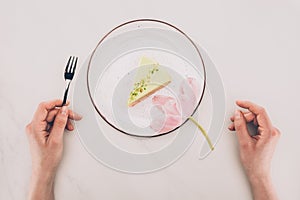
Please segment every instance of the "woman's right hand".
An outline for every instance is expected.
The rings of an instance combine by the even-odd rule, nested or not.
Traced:
[[[265,109],[264,108],[253,103],[248,101],[236,101],[237,105],[244,109],[248,109],[248,112],[243,112],[239,110],[236,110],[234,116],[231,117],[232,124],[228,127],[231,132],[235,130],[238,138],[239,144],[240,158],[253,190],[255,199],[277,199],[272,185],[271,178],[271,161],[280,135],[280,131],[272,125],[272,124]],[[257,133],[255,136],[251,136],[247,128],[247,123],[253,123],[257,128]]]

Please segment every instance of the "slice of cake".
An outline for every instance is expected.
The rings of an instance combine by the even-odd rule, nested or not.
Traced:
[[[128,100],[128,106],[131,107],[167,85],[171,82],[171,76],[170,76],[165,68],[161,66],[155,61],[151,59],[146,57],[142,57],[140,60],[138,70],[135,78],[133,90],[130,93]]]

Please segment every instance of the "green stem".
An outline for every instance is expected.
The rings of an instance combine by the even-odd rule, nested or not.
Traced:
[[[204,129],[194,118],[190,116],[189,118],[199,129],[202,133],[206,139],[208,143],[211,150],[214,150],[214,148],[210,139],[208,135]]]

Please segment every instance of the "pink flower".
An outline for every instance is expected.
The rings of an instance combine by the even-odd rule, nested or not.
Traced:
[[[178,98],[177,100],[173,97],[162,95],[155,95],[152,99],[152,103],[154,104],[154,108],[152,114],[152,121],[150,126],[153,130],[158,131],[162,133],[172,130],[181,124],[183,120],[184,120],[191,115],[195,108],[197,101],[196,97],[197,97],[199,89],[197,82],[194,78],[189,77],[181,83],[179,90]]]

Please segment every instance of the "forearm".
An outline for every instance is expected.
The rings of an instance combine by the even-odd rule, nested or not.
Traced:
[[[52,174],[43,173],[45,174],[39,173],[35,173],[33,172],[31,177],[29,194],[28,195],[28,200],[42,200],[40,199],[47,200],[54,200],[54,181],[55,175],[51,173]]]
[[[278,200],[275,190],[274,185],[273,187],[272,181],[270,176],[263,176],[251,177],[250,175],[249,179],[251,186],[252,191],[254,199],[255,200]]]

